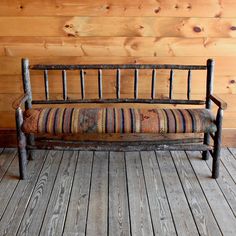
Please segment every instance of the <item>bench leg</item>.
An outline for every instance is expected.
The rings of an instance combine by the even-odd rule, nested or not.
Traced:
[[[207,145],[211,144],[210,143],[210,134],[209,133],[205,133],[204,136],[204,142],[203,143]],[[209,155],[210,155],[209,151],[203,151],[202,154],[202,159],[204,160],[208,160],[209,159]]]
[[[27,144],[26,139],[27,141],[25,134],[22,132],[21,127],[23,122],[23,118],[22,111],[19,107],[16,111],[16,119],[17,137],[18,155],[19,161],[20,179],[26,179],[27,175],[26,177],[27,158],[27,153],[26,146]]]
[[[212,177],[215,179],[219,177],[219,173],[220,159],[221,148],[222,138],[222,125],[223,115],[223,111],[222,109],[218,109],[216,121],[217,128],[217,132],[215,133],[214,142],[213,156],[212,173]]]
[[[27,143],[30,145],[34,145],[34,134],[29,134],[27,137]],[[34,160],[34,154],[33,156],[34,152],[33,150],[27,150],[28,161],[29,160]]]

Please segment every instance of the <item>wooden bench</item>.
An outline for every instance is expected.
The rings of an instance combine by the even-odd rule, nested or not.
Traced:
[[[16,111],[16,120],[20,174],[20,179],[26,179],[26,172],[27,162],[30,158],[31,151],[35,149],[52,149],[63,150],[67,149],[82,150],[105,150],[126,151],[157,150],[195,150],[202,151],[202,158],[207,161],[210,153],[213,157],[212,178],[218,178],[219,172],[223,112],[227,104],[213,94],[214,61],[210,58],[205,65],[182,65],[160,64],[147,64],[101,65],[30,65],[28,59],[22,59],[22,75],[24,91],[24,95],[15,101],[13,106]],[[206,70],[206,100],[195,100],[191,98],[191,83],[193,70]],[[187,70],[186,86],[186,99],[173,99],[173,90],[174,70]],[[44,79],[45,99],[33,99],[29,73],[36,70],[42,73]],[[61,71],[62,83],[62,99],[50,99],[49,79],[48,72],[53,70]],[[170,72],[169,81],[168,98],[156,98],[156,75],[160,70],[166,70]],[[92,99],[86,98],[85,84],[86,80],[86,74],[87,70],[96,70],[98,75],[98,98]],[[103,98],[103,74],[104,70],[113,70],[115,78],[115,98]],[[150,98],[139,98],[139,70],[149,70],[151,75]],[[123,70],[133,71],[133,98],[121,98],[121,80],[129,78],[122,78]],[[67,73],[72,70],[78,71],[78,85],[81,91],[76,99],[69,98],[67,90]],[[176,104],[188,105],[189,108],[175,109],[169,107]],[[218,107],[217,115],[213,115],[211,109],[213,101]],[[158,108],[159,104],[164,105],[165,109]],[[77,104],[87,104],[81,108]],[[148,108],[142,104],[151,104]],[[196,108],[190,109],[189,104]],[[25,104],[25,110],[20,109]],[[139,103],[138,108],[133,105]],[[93,108],[88,106],[93,104]],[[213,139],[213,145],[210,144]]]

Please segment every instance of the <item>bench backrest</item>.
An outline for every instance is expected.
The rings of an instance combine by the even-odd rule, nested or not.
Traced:
[[[24,91],[30,95],[26,103],[26,109],[31,108],[32,104],[57,104],[80,103],[139,103],[162,104],[186,104],[199,105],[206,104],[206,108],[210,108],[211,105],[208,96],[213,93],[214,63],[213,59],[208,59],[206,65],[184,65],[162,64],[111,64],[77,65],[61,65],[57,64],[51,65],[44,64],[30,65],[28,59],[22,59],[22,72]],[[191,99],[191,89],[192,71],[195,70],[207,70],[206,89],[206,100],[197,100]],[[30,70],[38,70],[43,71],[44,79],[45,99],[41,100],[32,100],[32,90],[30,82]],[[174,71],[177,70],[188,70],[187,80],[186,99],[173,99],[173,89]],[[50,99],[49,92],[48,71],[53,70],[61,71],[63,90],[63,99]],[[156,75],[159,69],[169,70],[169,95],[167,99],[158,99],[155,97]],[[103,70],[116,70],[116,98],[111,99],[103,98]],[[98,74],[97,80],[98,82],[98,99],[86,99],[85,82],[86,78],[85,74],[85,70],[97,70]],[[123,70],[134,70],[134,77],[133,98],[120,98],[121,84],[121,74]],[[70,99],[67,94],[67,70],[77,70],[80,76],[78,76],[78,81],[80,82],[81,92],[80,98],[76,99]],[[138,90],[139,80],[139,70],[152,70],[152,74],[150,92],[150,98],[139,98]]]

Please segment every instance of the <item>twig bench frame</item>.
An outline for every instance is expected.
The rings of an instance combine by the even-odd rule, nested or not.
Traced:
[[[112,64],[82,65],[29,65],[29,59],[22,59],[22,74],[24,94],[12,104],[16,112],[16,121],[20,174],[20,178],[24,180],[27,176],[26,169],[27,163],[30,158],[30,152],[35,149],[80,150],[99,150],[130,151],[153,150],[189,150],[202,151],[202,156],[203,160],[207,160],[210,153],[213,158],[212,177],[216,179],[219,175],[219,170],[221,143],[222,129],[223,110],[226,109],[227,104],[219,98],[213,95],[214,63],[213,59],[208,59],[206,65],[183,65],[161,64],[128,64],[116,65]],[[160,134],[157,141],[150,140],[122,141],[122,134],[120,135],[121,139],[116,141],[106,140],[77,140],[76,136],[64,135],[54,137],[53,135],[38,136],[34,134],[25,134],[22,130],[22,125],[24,121],[23,111],[20,106],[25,105],[25,111],[31,109],[34,104],[59,104],[106,103],[113,104],[117,103],[168,104],[204,105],[206,109],[211,109],[213,101],[218,107],[217,114],[215,120],[215,124],[218,130],[214,133],[204,133],[204,138],[200,139],[194,134],[190,135],[182,134],[171,134],[173,133]],[[192,70],[206,70],[206,100],[197,100],[191,99],[191,88]],[[49,99],[49,94],[48,71],[55,70],[61,71],[62,75],[63,95],[63,99],[57,100],[53,100]],[[30,70],[42,70],[44,75],[45,100],[36,100],[32,99],[32,92],[30,80]],[[186,99],[173,99],[173,83],[175,70],[188,70],[187,83],[187,90]],[[156,99],[155,95],[156,75],[159,69],[165,69],[170,71],[169,84],[169,95],[168,99]],[[116,99],[111,99],[103,98],[103,83],[102,74],[103,70],[116,70]],[[121,71],[127,69],[134,70],[134,81],[133,98],[121,98],[120,91]],[[85,70],[98,70],[98,99],[87,99],[85,94]],[[77,70],[80,77],[81,97],[78,99],[69,99],[67,93],[67,70]],[[150,91],[150,98],[144,99],[138,97],[138,92],[139,70],[142,69],[152,70],[151,86]],[[213,146],[209,144],[213,138]]]

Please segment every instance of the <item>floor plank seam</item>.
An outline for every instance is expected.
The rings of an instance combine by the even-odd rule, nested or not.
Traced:
[[[225,168],[231,178],[236,185],[236,179],[235,181],[232,175],[228,169],[227,167],[221,159],[220,162]]]
[[[235,154],[230,150],[232,149],[227,147],[228,151],[231,153],[235,160],[236,160],[236,154]]]
[[[5,213],[12,198],[14,194],[15,190],[17,187],[20,181],[18,181],[12,192],[10,197],[6,205],[1,217],[0,218],[0,223],[2,219],[2,217],[3,217]],[[8,169],[10,168],[11,164],[10,164],[7,169],[3,176],[3,177],[0,182],[2,181],[4,177],[7,173]],[[16,157],[17,153],[11,162],[12,163],[15,158],[18,158]]]
[[[129,223],[130,236],[132,236],[132,228],[131,219],[130,208],[130,204],[129,189],[128,182],[127,169],[126,152],[124,152],[124,160],[125,168],[126,184],[127,195],[128,207]]]
[[[225,194],[225,193],[222,188],[220,184],[219,183],[218,179],[215,180],[217,184],[225,199],[234,216],[236,217],[236,215],[234,211],[231,206],[231,205],[228,200],[226,195]],[[223,164],[223,165],[222,169],[223,167],[227,173],[228,173],[230,177],[233,181],[235,184],[235,182],[232,178],[232,177],[229,173],[229,172],[226,167],[223,163],[221,159],[221,164]],[[208,167],[211,172],[211,169],[208,163],[206,161],[206,164]],[[222,176],[218,177],[221,178],[221,177]]]
[[[171,207],[169,199],[167,192],[166,187],[164,183],[164,181],[162,173],[158,159],[157,151],[155,151],[156,160],[158,165],[159,171],[160,169],[160,174],[162,182],[164,188],[165,194],[167,201],[170,212],[174,227],[176,235],[178,236],[178,233],[175,220],[174,219],[173,213]]]
[[[85,236],[87,235],[87,227],[88,217],[89,209],[90,197],[91,193],[92,179],[93,172],[94,162],[94,157],[95,153],[93,150],[93,155],[92,159],[91,170],[90,178],[89,189],[88,201],[87,206],[86,219],[85,223],[86,221],[85,230]]]
[[[155,232],[154,228],[153,219],[150,206],[150,202],[148,194],[146,181],[145,177],[144,172],[143,164],[140,151],[139,152],[139,158],[141,163],[142,173],[144,181],[145,191],[147,199],[149,211],[149,213],[151,221],[152,228],[153,234],[155,236]]]
[[[18,235],[18,232],[20,228],[22,221],[25,215],[26,211],[28,207],[32,196],[34,192],[36,187],[36,183],[38,182],[41,172],[46,161],[49,151],[47,151],[42,155],[42,159],[44,156],[44,158],[43,162],[39,171],[36,179],[35,182],[34,186],[29,197],[28,198],[27,205],[26,203],[25,209],[22,216],[21,220],[18,227],[16,231],[16,235]],[[27,180],[21,180],[18,182],[23,181],[29,181]]]
[[[174,158],[172,154],[172,151],[170,151],[170,155],[172,159],[172,161],[175,167],[175,169],[177,173],[182,189],[186,200],[188,205],[193,219],[197,230],[199,235],[201,235],[196,221],[192,208],[186,193],[185,189],[181,180],[180,175],[178,169],[174,160]]]
[[[62,155],[59,166],[58,167],[53,183],[52,188],[50,191],[50,193],[47,204],[46,205],[46,209],[42,218],[41,224],[38,235],[42,234],[41,233],[41,229],[42,231],[43,223],[47,212],[48,206],[53,192],[54,186],[55,188],[55,183],[57,178],[60,167],[61,164],[63,159],[64,153],[64,151],[62,151]],[[38,181],[38,179],[35,185],[36,186]],[[56,158],[58,157],[53,157]]]
[[[76,170],[77,168],[79,156],[79,151],[76,151],[77,154],[75,167],[73,175],[73,177],[70,190],[69,197],[67,205],[67,209],[66,210],[64,222],[63,226],[62,235],[64,235],[64,232],[66,220],[69,208],[69,204],[71,199],[72,190],[74,183]]]
[[[15,152],[14,156],[8,165],[4,173],[0,179],[0,183],[6,174],[11,165],[15,158],[18,158],[18,154],[19,153]],[[3,149],[1,153],[0,156],[3,152]]]
[[[202,186],[197,173],[196,172],[190,160],[190,158],[187,152],[185,151],[187,158],[192,168],[197,180],[199,185],[206,200],[208,205],[215,220],[220,232],[221,232],[222,236],[224,235],[221,228],[215,215],[209,201],[208,200],[208,199]],[[199,151],[200,155],[198,156],[202,156],[200,152]],[[200,160],[203,161],[205,160]]]

